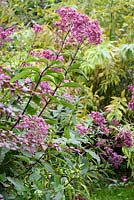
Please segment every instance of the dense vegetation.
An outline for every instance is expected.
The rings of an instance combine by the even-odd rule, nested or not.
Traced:
[[[0,11],[0,105],[0,199],[31,200],[41,199],[48,200],[96,200],[116,198],[124,200],[131,200],[133,195],[134,169],[134,62],[133,7],[132,0],[93,0],[65,0],[21,0],[2,0]]]

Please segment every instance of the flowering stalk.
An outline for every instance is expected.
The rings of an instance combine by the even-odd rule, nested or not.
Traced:
[[[62,37],[61,47],[56,57],[51,55],[52,52],[48,50],[44,51],[42,55],[41,56],[42,57],[48,56],[47,59],[54,60],[60,60],[60,54],[62,51],[65,44],[70,43],[74,44],[78,44],[76,51],[73,56],[67,70],[65,72],[65,77],[66,77],[69,67],[72,65],[81,46],[86,40],[90,44],[94,44],[96,45],[102,42],[100,26],[96,20],[92,21],[87,17],[89,16],[80,13],[76,10],[72,8],[66,7],[57,10],[57,12],[60,16],[60,21],[55,23],[55,25],[59,31],[64,37],[64,33],[65,35],[64,40]],[[33,95],[31,95],[22,113],[22,116],[20,116],[16,122],[12,127],[11,130],[19,123],[26,110],[32,99]],[[35,34],[36,34],[44,29],[40,26],[41,25],[35,24],[33,28],[34,28]],[[34,90],[35,92],[39,84],[44,73],[51,65],[44,69],[43,71],[40,75],[39,79]],[[41,116],[47,106],[51,101],[51,99],[49,99],[41,111],[38,116]],[[61,84],[61,81],[56,87],[52,94],[53,97]],[[60,35],[56,34],[59,38],[60,41]],[[40,52],[39,55],[40,56]]]
[[[58,58],[58,57],[62,51],[65,44],[67,38],[71,30],[71,26],[70,28],[67,32],[63,40],[62,39],[61,47],[57,55],[57,60]]]
[[[29,99],[21,115],[22,116],[19,116],[17,120],[13,126],[12,126],[10,130],[13,130],[15,127],[20,121],[27,109],[29,104],[30,104],[31,101],[33,97],[33,94],[32,94]],[[47,66],[41,73],[37,83],[33,91],[35,92],[38,86],[39,85],[44,74],[47,69],[50,68],[51,64],[50,66]]]
[[[79,50],[81,46],[81,43],[80,43],[77,48],[75,53],[74,54],[68,67],[69,68],[73,63]],[[40,117],[43,113],[46,108],[51,101],[51,99],[49,99],[46,103],[45,105],[40,112],[38,116]],[[60,82],[56,87],[54,91],[53,92],[52,96],[54,96],[57,91],[60,87],[62,82]],[[68,71],[66,69],[65,76],[66,77]]]

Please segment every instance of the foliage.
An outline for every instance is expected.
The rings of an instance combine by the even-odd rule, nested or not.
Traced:
[[[119,187],[121,186],[116,187],[112,187],[108,189],[106,188],[101,188],[101,190],[96,191],[92,198],[90,199],[93,200],[102,200],[102,199],[106,200],[110,200],[112,198],[114,200],[120,199],[121,200],[125,200],[127,199],[132,200],[133,198],[133,185],[131,184],[129,184],[124,187]]]
[[[44,1],[40,0],[34,1],[3,0],[1,4],[0,53],[1,57],[0,62],[0,129],[1,133],[0,138],[0,192],[4,199],[31,199],[80,200],[90,199],[93,185],[100,180],[114,179],[116,177],[119,181],[125,176],[123,180],[125,186],[126,180],[134,177],[133,133],[134,129],[133,125],[134,91],[133,62],[134,46],[132,42],[131,26],[127,25],[132,21],[130,12],[131,8],[131,1],[129,0],[127,2],[119,1],[116,7],[117,1],[101,1],[97,0],[93,2],[86,1],[81,5],[81,0],[55,1],[54,0]],[[92,21],[87,15],[83,14],[85,12],[91,16]],[[98,22],[95,18],[99,20],[102,28],[101,29]],[[75,8],[79,8],[82,12],[78,12]],[[112,7],[111,12],[106,12]],[[60,7],[66,5],[66,7]]]

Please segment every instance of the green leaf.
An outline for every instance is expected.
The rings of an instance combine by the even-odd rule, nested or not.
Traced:
[[[26,67],[26,70],[30,70],[40,73],[40,68],[33,66],[29,67]]]
[[[63,198],[63,191],[59,191],[54,198],[54,200],[62,200]]]
[[[80,84],[75,82],[67,82],[69,83],[65,83],[60,86],[62,87],[80,87]]]
[[[48,75],[50,75],[56,79],[58,82],[58,79],[61,83],[64,79],[64,77],[63,73],[50,69],[48,69],[45,74],[46,77],[46,73]]]
[[[15,188],[18,192],[19,193],[21,194],[26,191],[26,187],[24,185],[23,180],[15,179],[16,178],[7,177],[7,180],[12,183],[15,187]]]
[[[36,95],[33,96],[33,101],[37,104],[39,104],[41,100],[41,97],[40,97]]]
[[[46,75],[43,77],[42,76],[42,81],[49,81],[55,84],[55,80],[53,76],[49,75],[44,74]]]
[[[51,102],[57,103],[70,108],[73,109],[76,107],[72,104],[68,102],[61,99],[58,99],[58,97],[52,96],[48,94],[45,94],[45,96],[47,96],[53,101]]]
[[[36,113],[37,109],[37,108],[34,107],[36,106],[29,104],[26,111],[31,115],[34,115]]]
[[[89,149],[85,149],[85,152],[89,153],[95,160],[97,160],[98,163],[100,163],[100,157],[93,151]]]
[[[16,75],[11,79],[11,83],[23,78],[27,78],[31,73],[31,70],[26,70],[28,69],[24,70]]]
[[[44,166],[47,171],[54,175],[56,175],[56,174],[55,170],[51,167],[51,165],[46,162],[42,164],[44,165]]]
[[[26,61],[27,63],[34,62],[43,62],[48,63],[48,60],[44,58],[38,57],[31,57],[33,56],[29,57],[28,58]]]
[[[25,156],[21,155],[15,155],[14,157],[21,159],[20,160],[30,164],[31,162],[29,158]]]
[[[6,154],[9,150],[9,149],[4,148],[0,148],[0,163],[2,163],[4,159]]]
[[[64,106],[71,108],[69,109],[74,109],[76,107],[74,105],[68,102],[63,100],[59,100],[58,102],[60,102],[58,103]]]

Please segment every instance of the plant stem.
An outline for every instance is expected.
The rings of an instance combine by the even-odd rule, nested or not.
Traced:
[[[80,42],[76,50],[76,51],[73,56],[69,65],[68,68],[72,65],[79,50],[81,46],[81,44]],[[46,103],[45,105],[40,112],[38,116],[39,118],[41,116],[48,105],[51,101],[51,99],[49,99]],[[59,88],[62,82],[60,82],[56,87],[52,95],[53,96],[54,96],[56,92]],[[66,70],[65,74],[65,78],[68,72],[68,70]]]
[[[33,97],[33,94],[32,94],[29,99],[21,115],[22,116],[19,116],[17,120],[11,128],[10,130],[13,130],[15,127],[20,121],[27,109]],[[51,65],[47,66],[40,74],[40,76],[36,85],[33,91],[35,92],[41,80],[41,79],[45,72]]]

